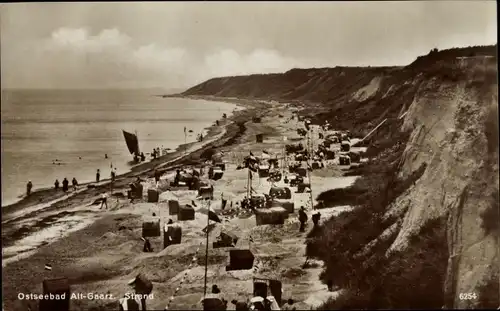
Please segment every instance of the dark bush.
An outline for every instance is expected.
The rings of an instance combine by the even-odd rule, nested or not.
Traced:
[[[448,253],[446,239],[445,218],[429,221],[419,232],[410,239],[408,248],[403,252],[395,253],[386,258],[380,252],[369,259],[366,268],[358,268],[362,273],[358,274],[357,282],[350,282],[345,293],[338,298],[330,300],[321,307],[322,310],[345,309],[440,309],[444,302],[443,287],[446,273]]]

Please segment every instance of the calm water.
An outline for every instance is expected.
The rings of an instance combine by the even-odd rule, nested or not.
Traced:
[[[236,105],[198,100],[163,98],[155,97],[148,91],[93,91],[3,90],[1,106],[2,198],[2,206],[12,203],[24,194],[27,181],[32,180],[35,189],[40,188],[51,187],[57,178],[61,183],[65,176],[69,181],[75,176],[80,183],[94,180],[97,168],[101,170],[101,178],[109,178],[111,165],[117,168],[118,175],[131,169],[128,163],[131,159],[123,137],[122,129],[131,132],[137,131],[141,150],[145,153],[151,152],[154,147],[175,148],[184,142],[184,125],[194,133],[188,133],[187,142],[194,141],[198,133],[202,132],[224,113],[231,113]],[[52,164],[57,159],[62,165]],[[108,153],[108,160],[103,156]]]

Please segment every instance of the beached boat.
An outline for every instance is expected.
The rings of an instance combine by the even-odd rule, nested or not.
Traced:
[[[139,147],[138,139],[137,134],[130,133],[124,130],[122,130],[128,149],[131,155],[132,154],[137,156],[140,154]]]

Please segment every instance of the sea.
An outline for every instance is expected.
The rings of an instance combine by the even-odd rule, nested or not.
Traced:
[[[94,181],[97,169],[101,171],[101,179],[109,178],[112,168],[116,168],[117,174],[122,174],[130,170],[132,157],[127,148],[122,131],[137,132],[140,150],[146,154],[148,162],[153,148],[169,149],[172,153],[180,144],[196,141],[198,133],[206,134],[206,129],[225,113],[229,115],[238,107],[229,103],[179,98],[163,98],[149,90],[1,90],[1,167],[2,207],[20,200],[25,193],[26,184],[30,179],[33,184],[33,190],[52,187],[57,178],[60,183],[66,177],[70,182],[74,176],[80,183]]]

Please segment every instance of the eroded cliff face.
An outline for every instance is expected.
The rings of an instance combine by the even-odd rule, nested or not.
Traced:
[[[444,283],[445,308],[466,308],[482,306],[480,300],[489,300],[488,306],[499,305],[498,277],[500,257],[499,253],[498,160],[498,107],[496,46],[444,50],[419,57],[415,62],[405,67],[379,68],[350,68],[346,67],[291,70],[283,74],[258,75],[212,79],[185,92],[186,95],[205,95],[297,101],[305,108],[304,112],[320,123],[327,120],[338,129],[347,129],[359,136],[366,134],[384,119],[391,119],[367,140],[371,149],[380,150],[371,162],[377,163],[382,158],[389,158],[395,144],[406,146],[397,171],[401,180],[414,180],[413,175],[421,176],[386,208],[384,220],[389,225],[377,233],[370,232],[369,239],[378,236],[359,251],[357,245],[335,245],[343,256],[369,258],[385,252],[387,261],[378,260],[389,265],[395,253],[405,254],[394,266],[405,265],[407,256],[420,255],[414,248],[427,244],[411,245],[412,237],[422,234],[421,228],[435,225],[437,219],[446,219],[446,237],[440,233],[426,238],[446,240],[448,247],[434,257],[441,263],[448,252],[446,279]],[[493,283],[490,278],[496,274],[496,286],[490,286],[490,297],[481,297],[484,285]],[[414,262],[421,261],[423,266],[433,262],[433,255],[426,254],[426,258],[414,258]],[[365,308],[366,302],[351,294],[347,299],[356,300]],[[460,299],[460,294],[476,294],[476,299]],[[352,235],[351,227],[346,226],[339,235]],[[409,141],[402,139],[399,131],[411,133]],[[378,276],[381,285],[385,283],[384,275]],[[428,305],[440,304],[442,300],[436,299]],[[413,278],[400,283],[415,282]],[[425,168],[422,176],[416,173]],[[420,277],[417,271],[412,277]],[[426,295],[417,291],[415,295]],[[403,120],[396,120],[403,115]]]
[[[423,164],[427,163],[427,169],[418,181],[394,202],[389,211],[403,220],[398,234],[389,251],[404,251],[410,236],[417,233],[424,224],[437,217],[447,217],[447,234],[449,254],[448,270],[445,287],[446,305],[450,308],[472,308],[479,299],[464,300],[459,298],[460,293],[474,293],[479,296],[479,289],[499,268],[500,257],[498,252],[499,244],[498,230],[485,230],[484,215],[488,209],[498,208],[498,183],[498,123],[496,119],[498,106],[497,81],[496,77],[497,65],[495,60],[483,57],[458,59],[442,70],[461,73],[456,81],[446,81],[435,79],[427,80],[420,84],[413,102],[408,109],[402,129],[411,131],[411,136],[404,153],[399,173],[402,178],[409,176]]]

